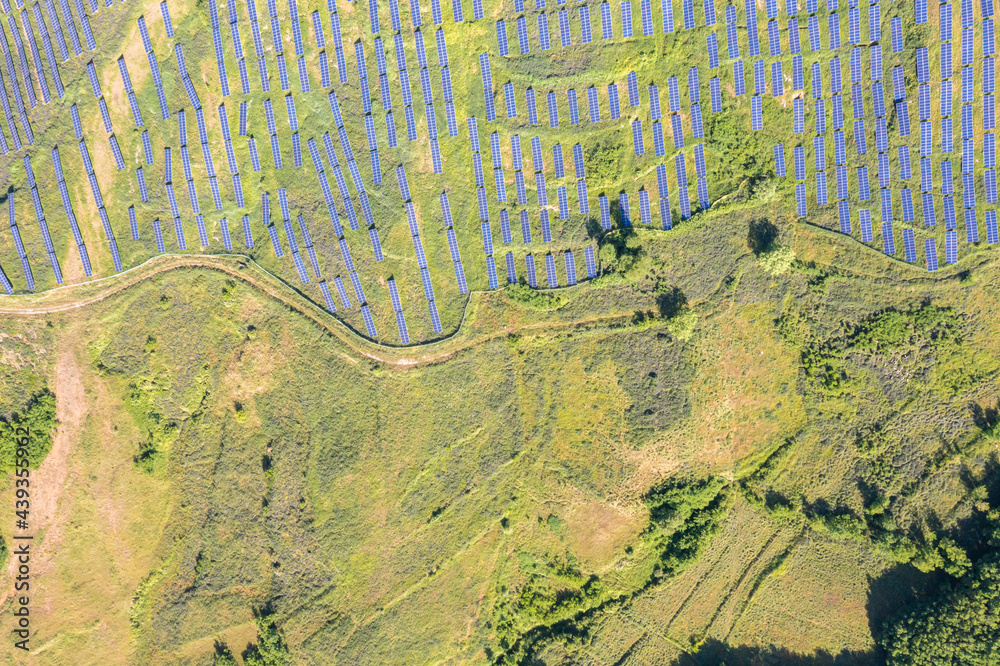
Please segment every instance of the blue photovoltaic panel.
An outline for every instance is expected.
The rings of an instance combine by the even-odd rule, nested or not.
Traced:
[[[602,32],[602,39],[613,39],[613,33],[611,15],[611,11],[609,3],[605,1],[601,3],[600,8]]]
[[[681,118],[679,114],[677,115],[672,115],[671,120],[673,139],[675,149],[683,148],[685,143]]]
[[[496,22],[496,29],[499,53],[501,57],[505,57],[509,55],[508,41],[507,39],[506,24],[503,18]]]
[[[633,71],[627,75],[627,86],[629,105],[631,107],[635,107],[639,105],[639,93],[636,73]],[[673,79],[673,86],[671,89],[672,93],[676,93],[677,89],[677,80],[675,76]],[[670,100],[674,100],[672,96]]]
[[[946,242],[945,261],[949,264],[957,263],[957,232],[953,230],[949,231],[946,231]]]
[[[578,125],[580,120],[579,116],[579,112],[576,89],[569,89],[567,92],[568,101],[570,110],[570,117],[571,125]]]
[[[721,87],[720,80],[716,77],[714,77],[709,80],[710,90],[710,99],[712,112],[717,113],[721,112]]]
[[[652,130],[654,146],[654,152],[657,157],[662,157],[666,155],[665,146],[663,136],[662,124],[658,121],[654,121],[652,124]]]
[[[611,222],[609,204],[608,198],[604,195],[600,195],[599,198],[600,218],[602,227],[605,231],[611,229]]]
[[[670,77],[668,80],[668,99],[670,112],[680,112],[680,103],[678,82],[677,77]],[[636,104],[631,105],[634,106],[638,103],[638,91],[637,88],[635,94]],[[630,90],[630,98],[633,96]]]
[[[899,16],[891,18],[890,23],[890,30],[892,50],[896,53],[901,52],[903,48],[902,20]]]
[[[804,100],[801,98],[795,98],[793,101],[793,133],[799,134],[804,132],[805,127],[804,120]]]
[[[786,177],[785,157],[783,144],[776,144],[773,148],[773,150],[776,168],[776,175],[779,177]]]
[[[795,179],[800,181],[805,179],[805,157],[804,148],[801,146],[795,146],[793,149],[793,164]]]
[[[546,273],[547,282],[550,288],[554,288],[558,287],[558,283],[554,257],[552,254],[545,255]]]
[[[863,242],[872,242],[873,238],[870,210],[866,209],[861,209],[859,212],[859,224],[861,231],[861,237]]]
[[[917,255],[913,229],[904,229],[902,233],[903,239],[905,260],[908,262],[916,261]]]
[[[766,88],[766,66],[764,60],[756,60],[754,63],[754,94],[759,95],[764,93]]]
[[[900,171],[900,178],[903,180],[909,180],[912,174],[911,175],[910,153],[908,145],[901,145],[898,149],[898,159]]]
[[[895,248],[893,232],[891,222],[884,221],[882,225],[883,253],[887,255],[895,255]]]
[[[684,28],[688,30],[693,29],[695,26],[694,11],[693,0],[682,0]]]
[[[826,155],[825,150],[826,146],[824,137],[820,136],[816,136],[813,138],[814,160],[814,167],[817,171],[826,170]]]
[[[600,122],[599,99],[596,87],[592,86],[587,90],[588,100],[588,105],[590,122]]]
[[[792,82],[793,90],[801,91],[804,90],[804,69],[802,56],[797,55],[792,58],[793,69],[792,76]]]
[[[851,222],[849,204],[845,201],[840,201],[838,204],[838,214],[840,229],[841,233],[849,235],[851,232]]]
[[[713,32],[709,34],[706,40],[709,59],[709,69],[717,69],[719,65],[718,42],[717,34]]]
[[[997,212],[993,210],[987,210],[985,214],[987,234],[987,242],[990,244],[994,244],[1000,241],[1000,233],[998,233]]]
[[[562,47],[568,47],[571,43],[571,39],[568,15],[567,10],[563,9],[558,12],[558,20],[560,31],[560,39]]]
[[[568,196],[565,186],[559,186],[557,189],[557,197],[560,219],[568,219],[569,215]]]
[[[915,219],[911,190],[908,188],[903,188],[901,191],[901,197],[903,212],[903,222],[913,222]]]
[[[847,168],[844,166],[838,166],[835,170],[838,194],[838,198],[845,199],[849,197],[849,187],[847,173]]]
[[[756,95],[751,98],[751,129],[755,131],[764,129],[763,128],[761,96]]]
[[[920,192],[930,192],[934,187],[934,173],[931,169],[931,160],[925,157],[920,159]]]
[[[645,36],[651,36],[653,33],[653,24],[651,10],[651,0],[640,0],[640,9],[642,33]]]
[[[827,205],[827,187],[826,172],[816,172],[816,184],[817,192],[816,196],[818,205]]]
[[[592,246],[587,246],[584,250],[584,254],[587,276],[589,278],[594,278],[597,274],[595,254]]]
[[[884,188],[880,190],[881,194],[881,217],[883,221],[892,221],[894,218],[892,204],[891,190],[888,188]]]
[[[773,20],[768,22],[767,31],[768,29],[769,50],[772,57],[781,55],[780,36],[778,22]]]
[[[796,188],[797,215],[800,217],[806,217],[807,213],[806,202],[806,191],[804,183],[797,183]]]
[[[779,97],[783,95],[783,90],[784,80],[782,70],[782,63],[778,61],[771,64],[772,83],[772,93],[773,97]]]
[[[744,95],[746,91],[745,86],[745,81],[744,66],[742,60],[738,60],[733,63],[734,88],[736,97]]]
[[[737,36],[737,28],[734,22],[731,24],[727,25],[727,45],[728,57],[731,59],[740,58],[738,37]]]
[[[814,15],[808,17],[807,23],[810,45],[810,49],[813,53],[821,49],[818,17]]]
[[[796,55],[801,53],[801,44],[799,22],[797,18],[791,18],[787,21],[789,45],[789,50],[792,55]]]
[[[623,226],[631,226],[631,221],[629,201],[628,194],[622,191],[619,195],[619,218]]]

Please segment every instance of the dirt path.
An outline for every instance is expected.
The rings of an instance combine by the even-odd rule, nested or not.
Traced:
[[[51,559],[62,537],[65,516],[59,515],[59,501],[65,488],[68,476],[68,459],[77,442],[88,408],[86,401],[83,382],[83,372],[78,362],[72,342],[76,334],[70,330],[59,343],[52,388],[56,396],[56,416],[58,423],[53,439],[52,449],[38,470],[31,473],[31,531],[35,536],[35,544],[39,544],[40,537],[44,539],[44,547],[40,548],[33,569],[33,575],[41,575],[49,569]],[[0,600],[0,606],[13,592],[13,578],[17,559],[11,557],[6,572],[9,581]]]
[[[217,270],[243,281],[305,316],[334,335],[359,355],[387,365],[403,368],[443,362],[457,352],[518,331],[536,331],[571,328],[608,322],[631,316],[632,312],[617,312],[567,321],[538,322],[515,327],[508,327],[473,338],[462,337],[465,316],[458,328],[446,339],[420,345],[397,349],[368,340],[310,301],[297,294],[293,289],[246,257],[203,255],[161,255],[125,272],[94,281],[51,290],[25,300],[13,297],[0,302],[0,315],[33,316],[73,310],[97,303],[155,276],[173,270],[195,267]],[[101,288],[98,292],[72,298],[73,291],[94,288],[99,281]],[[466,305],[466,314],[473,303],[474,291]]]

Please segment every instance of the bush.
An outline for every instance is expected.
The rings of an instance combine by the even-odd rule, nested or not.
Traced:
[[[509,285],[506,289],[506,294],[510,300],[520,305],[531,308],[541,310],[552,310],[561,308],[567,300],[556,294],[535,290],[522,281],[517,284]]]
[[[271,614],[265,613],[256,615],[255,620],[258,630],[257,643],[247,649],[243,656],[245,666],[283,666],[292,663],[284,640]]]
[[[790,269],[795,259],[795,255],[792,249],[788,247],[779,245],[774,245],[771,249],[758,256],[758,263],[765,272],[775,276],[785,273]]]
[[[0,420],[0,467],[4,471],[10,471],[14,469],[16,446],[19,428],[27,428],[30,434],[28,447],[29,467],[35,470],[43,461],[52,447],[52,431],[57,423],[56,419],[55,396],[47,389],[31,397],[23,413],[13,413],[9,421]]]

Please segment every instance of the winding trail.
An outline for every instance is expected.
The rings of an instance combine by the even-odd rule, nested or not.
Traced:
[[[482,295],[493,292],[470,292],[460,324],[453,333],[442,339],[406,347],[394,347],[380,344],[364,337],[305,297],[285,282],[264,269],[246,255],[158,255],[140,265],[118,274],[86,282],[55,288],[41,293],[10,296],[0,300],[0,315],[30,317],[71,311],[98,303],[152,278],[173,270],[196,268],[215,270],[239,279],[308,318],[321,328],[335,336],[359,355],[377,362],[400,368],[432,364],[444,361],[455,353],[519,331],[564,329],[623,319],[632,315],[631,311],[597,315],[576,320],[540,322],[505,328],[475,337],[464,337],[465,323],[469,310]],[[560,291],[578,288],[585,283],[573,287],[563,287]]]

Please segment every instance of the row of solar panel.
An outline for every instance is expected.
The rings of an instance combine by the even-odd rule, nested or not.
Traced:
[[[19,259],[21,264],[28,290],[34,290],[35,287],[34,278],[23,242],[17,225],[15,212],[14,193],[10,192],[8,195],[7,200],[9,223],[9,227]]]
[[[92,269],[87,251],[71,202],[65,180],[58,147],[53,147],[51,152],[53,165],[65,213],[76,243],[86,277],[92,276]],[[113,247],[116,255],[117,255],[117,248]]]
[[[29,156],[25,155],[23,158],[23,162],[35,210],[36,216],[55,279],[57,284],[63,284],[63,279],[62,274],[49,231],[34,177]]]

